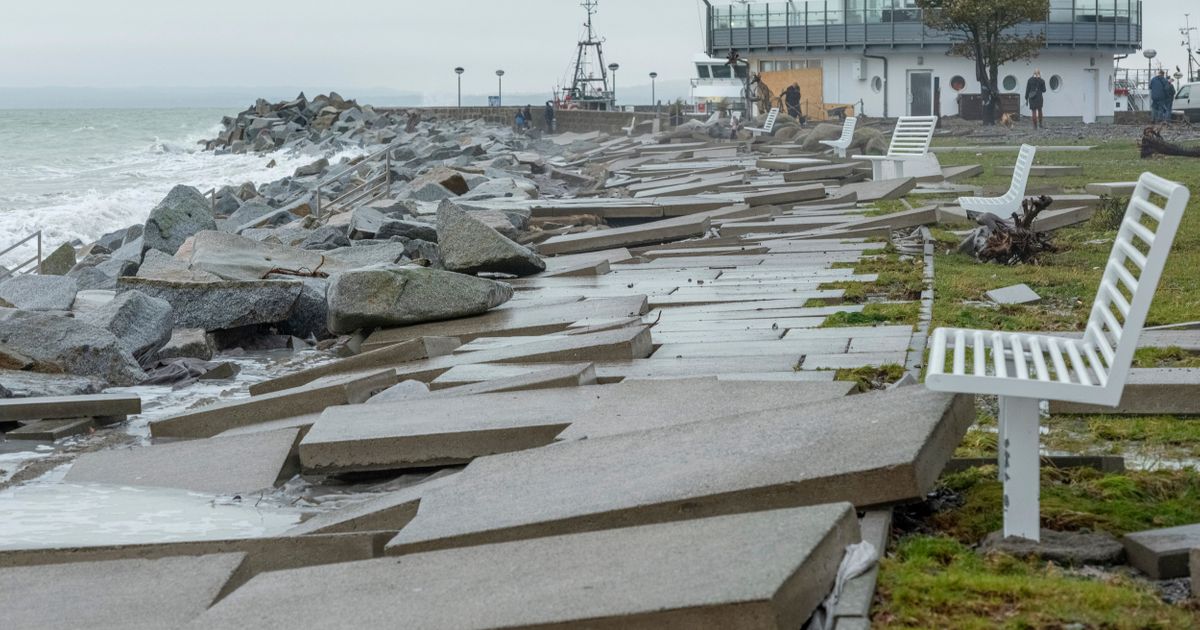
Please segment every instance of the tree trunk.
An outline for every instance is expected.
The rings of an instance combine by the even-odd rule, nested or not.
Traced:
[[[984,54],[984,45],[981,36],[977,34],[973,43],[975,49],[976,77],[980,84],[983,109],[983,116],[982,125],[990,126],[995,124],[994,96],[990,93],[992,83],[987,71],[987,59]]]

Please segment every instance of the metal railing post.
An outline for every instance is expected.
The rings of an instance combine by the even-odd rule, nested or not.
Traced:
[[[317,219],[320,219],[322,215],[321,196],[321,186],[319,183],[316,188],[315,194],[316,216]]]
[[[41,273],[41,267],[43,255],[42,240],[42,231],[40,230],[36,233],[37,237],[37,264],[36,268],[39,274]]]

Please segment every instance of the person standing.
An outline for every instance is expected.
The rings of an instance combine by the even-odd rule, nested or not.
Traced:
[[[1176,89],[1172,80],[1168,78],[1167,85],[1167,89],[1166,98],[1164,102],[1163,121],[1166,122],[1171,122],[1173,115],[1173,105],[1176,94]]]
[[[1036,69],[1027,82],[1025,98],[1030,109],[1033,126],[1035,130],[1040,127],[1044,129],[1044,116],[1043,112],[1044,100],[1044,95],[1047,90],[1046,84],[1041,76],[1040,69]]]
[[[547,101],[544,110],[544,120],[547,134],[553,134],[555,131],[555,125],[556,115],[554,105],[552,101]]]
[[[800,120],[801,110],[800,104],[801,100],[801,91],[797,83],[794,83],[787,87],[784,93],[786,103],[789,117]]]
[[[1152,122],[1161,122],[1166,121],[1170,116],[1164,112],[1169,112],[1171,105],[1167,103],[1168,92],[1171,87],[1165,76],[1165,72],[1160,69],[1155,77],[1150,80],[1150,92],[1152,108]]]

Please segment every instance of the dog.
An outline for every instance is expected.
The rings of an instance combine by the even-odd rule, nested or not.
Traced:
[[[1010,113],[1004,113],[1001,117],[1000,123],[1008,129],[1012,129],[1015,123],[1013,115]]]

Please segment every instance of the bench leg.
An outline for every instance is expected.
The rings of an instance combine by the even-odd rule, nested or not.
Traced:
[[[1026,398],[1000,397],[1000,428],[1001,473],[1003,484],[1003,506],[1004,536],[1022,538],[1036,542],[1040,540],[1040,504],[1039,401]]]
[[[872,160],[872,171],[873,169],[872,178],[873,181],[883,181],[883,162],[879,160]]]
[[[895,164],[896,178],[900,179],[904,178],[904,161],[895,161],[894,164]]]

